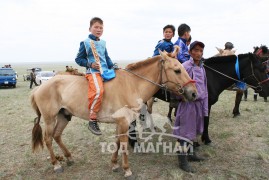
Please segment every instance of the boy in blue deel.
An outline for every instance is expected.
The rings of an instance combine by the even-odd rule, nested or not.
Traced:
[[[101,107],[104,91],[104,86],[102,76],[101,77],[102,70],[104,71],[113,67],[113,63],[108,55],[106,47],[106,42],[100,38],[103,33],[103,20],[98,17],[91,18],[89,31],[91,32],[87,39],[81,42],[80,45],[79,51],[75,60],[78,65],[82,66],[87,68],[86,75],[85,76],[89,83],[88,93],[89,105],[88,104],[89,112],[89,125],[88,127],[91,132],[96,135],[100,135],[102,134],[99,127],[97,123],[97,115]]]
[[[159,41],[155,48],[153,56],[155,56],[159,55],[159,48],[161,51],[165,51],[164,50],[169,53],[173,52],[174,48],[172,47],[174,46],[172,42],[171,41],[171,40],[174,36],[175,31],[175,27],[172,25],[166,25],[163,29],[163,35],[164,39]]]
[[[181,24],[178,28],[178,36],[179,36],[177,41],[176,41],[174,45],[178,45],[180,48],[180,50],[177,56],[177,59],[182,63],[183,63],[188,60],[189,60],[190,56],[188,47],[187,42],[189,40],[190,36],[191,28],[186,24]]]

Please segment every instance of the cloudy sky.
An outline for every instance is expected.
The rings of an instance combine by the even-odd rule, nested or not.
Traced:
[[[16,62],[49,62],[74,61],[77,52],[81,41],[87,38],[90,19],[95,16],[101,17],[104,21],[104,32],[102,37],[107,43],[107,47],[109,55],[113,61],[120,62],[126,60],[133,61],[142,60],[148,57],[152,56],[154,48],[159,40],[163,38],[162,29],[166,24],[173,24],[176,28],[182,23],[187,23],[192,29],[191,34],[194,40],[199,40],[205,43],[204,57],[207,58],[217,53],[215,47],[223,47],[225,42],[229,41],[233,42],[238,54],[245,53],[253,51],[253,46],[257,46],[262,44],[269,45],[269,0],[203,0],[199,1],[191,0],[186,1],[176,0],[138,0],[134,1],[120,0],[18,0],[1,0],[0,3],[0,65]],[[177,35],[171,41],[176,42]]]

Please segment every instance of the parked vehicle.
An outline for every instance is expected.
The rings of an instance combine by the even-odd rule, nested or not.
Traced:
[[[37,73],[36,74],[36,82],[39,84],[41,84],[45,82],[54,76],[56,74],[52,71],[41,71]]]
[[[32,68],[29,68],[26,70],[27,72],[28,73],[23,75],[23,80],[26,81],[30,81],[30,74],[32,70]],[[38,67],[35,67],[35,74],[37,74],[37,73],[42,71],[42,69]]]
[[[15,88],[16,86],[17,81],[16,76],[16,75],[15,71],[11,68],[0,68],[0,86],[11,86]]]

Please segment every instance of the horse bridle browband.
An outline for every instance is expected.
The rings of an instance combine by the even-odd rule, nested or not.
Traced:
[[[162,59],[160,60],[161,64],[160,74],[161,78],[161,84],[155,82],[149,79],[134,72],[128,69],[124,68],[123,70],[124,70],[132,74],[136,75],[136,76],[145,80],[157,86],[164,90],[166,91],[164,92],[168,91],[172,92],[174,91],[170,90],[166,84],[166,83],[170,83],[175,84],[178,88],[177,87],[179,94],[183,94],[184,93],[184,89],[183,88],[187,85],[191,83],[195,83],[194,79],[193,81],[192,79],[187,82],[181,86],[180,84],[172,81],[169,81],[168,78],[167,74],[164,68],[164,60]],[[164,83],[163,81],[162,74],[163,70],[165,74],[167,80]],[[167,94],[166,92],[165,94]]]

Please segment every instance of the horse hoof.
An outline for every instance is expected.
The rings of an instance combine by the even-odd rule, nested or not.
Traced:
[[[54,169],[55,174],[56,173],[63,173],[64,169],[62,167],[58,167],[60,168]]]
[[[115,168],[117,169],[112,169],[113,172],[119,172],[119,168]]]
[[[72,166],[74,163],[74,161],[67,161],[67,166]]]
[[[240,113],[234,113],[233,118],[237,118],[235,117],[240,116]]]
[[[112,171],[115,172],[119,172],[119,170],[120,166],[117,164],[116,164],[112,167]]]
[[[131,180],[135,179],[135,178],[131,170],[129,168],[124,170],[125,172],[124,177],[126,178],[124,179]]]
[[[206,145],[211,145],[212,141],[210,140],[206,141],[203,143]]]
[[[204,142],[205,145],[209,145],[213,142],[208,138],[210,137],[204,137],[202,134],[201,138],[202,142]]]
[[[136,176],[134,175],[132,175],[124,178],[127,180],[135,180],[136,178]]]

